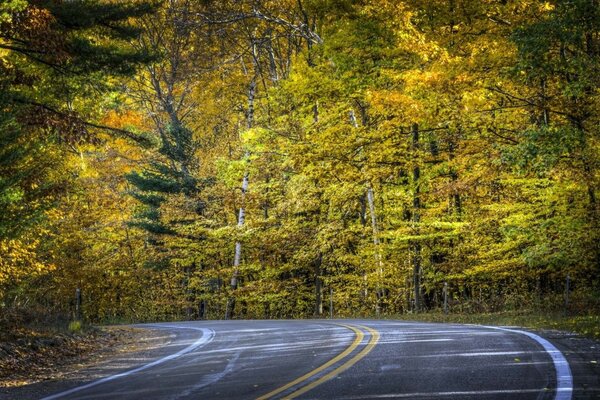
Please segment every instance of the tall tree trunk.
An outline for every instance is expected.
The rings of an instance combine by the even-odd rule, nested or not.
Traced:
[[[377,290],[376,315],[379,316],[381,312],[383,296],[383,291],[381,287],[383,275],[383,267],[382,258],[380,250],[380,243],[375,209],[374,196],[374,192],[370,181],[367,186],[367,200],[371,217],[372,234],[375,251],[375,262],[377,270]]]
[[[231,294],[227,302],[225,317],[226,320],[232,318],[234,312],[236,300],[235,293],[238,287],[238,281],[242,252],[242,245],[241,241],[237,240],[235,246],[233,272],[230,284]],[[241,193],[241,202],[238,217],[238,221],[237,225],[238,229],[242,228],[245,223],[245,199],[249,184],[249,172],[246,171],[242,180]],[[249,85],[248,96],[247,125],[248,129],[252,128],[254,123],[254,104],[256,92],[256,81],[254,78]],[[247,151],[244,158],[248,159],[250,157]]]
[[[379,315],[381,311],[381,304],[383,293],[380,286],[383,273],[383,265],[380,250],[380,243],[377,224],[376,211],[374,199],[374,191],[371,182],[367,181],[366,186],[366,197],[369,211],[371,218],[372,238],[375,251],[375,262],[377,277],[377,281],[376,296],[377,294],[376,311],[377,315]],[[349,114],[351,122],[354,128],[358,128],[358,122],[354,110],[351,110]],[[367,117],[365,108],[361,106],[361,114],[363,125],[366,124]],[[366,284],[367,277],[366,270],[363,275],[363,279]]]
[[[421,202],[420,195],[420,167],[418,158],[419,142],[419,133],[418,126],[416,123],[412,125],[412,147],[414,155],[413,176],[413,207],[412,220],[415,237],[419,235],[420,231],[419,227]],[[414,297],[414,311],[419,312],[421,308],[421,281],[420,277],[421,273],[421,244],[418,238],[413,241],[412,249],[413,251],[413,275]]]
[[[191,320],[193,316],[194,312],[194,306],[193,308],[194,300],[194,294],[190,284],[191,280],[191,276],[195,268],[194,264],[191,265],[184,268],[184,273],[185,275],[184,282],[186,305],[186,316],[187,320]]]
[[[450,210],[460,219],[462,212],[462,203],[461,196],[455,186],[458,179],[458,174],[455,168],[451,166],[450,178],[453,184],[453,188],[452,193],[450,197]],[[449,161],[451,162],[455,159],[455,155],[456,145],[454,139],[450,139],[448,147],[448,153]]]
[[[361,206],[360,213],[359,218],[360,216],[360,221],[364,231],[366,227],[367,223],[367,194],[361,196],[360,201]],[[368,290],[367,273],[364,269],[363,276],[363,283],[362,281],[363,288],[362,293],[363,299],[363,307],[368,295]]]
[[[315,285],[315,300],[316,298],[315,305],[314,316],[317,317],[321,316],[323,313],[323,288],[321,275],[322,271],[321,269],[322,263],[322,253],[319,252],[318,256],[314,263]]]
[[[323,284],[321,274],[322,276],[322,264],[323,254],[319,251],[318,255],[314,263],[314,273],[315,295],[315,303],[314,316],[317,317],[321,316],[323,313]],[[313,106],[313,123],[316,124],[319,122],[319,105],[317,100]]]

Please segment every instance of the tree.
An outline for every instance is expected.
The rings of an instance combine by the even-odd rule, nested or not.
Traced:
[[[11,1],[3,3],[0,9],[0,85],[2,92],[0,99],[0,141],[3,145],[0,154],[0,239],[3,263],[0,284],[5,300],[8,292],[21,284],[22,280],[58,267],[42,256],[44,238],[49,234],[46,224],[58,216],[53,212],[58,201],[67,194],[73,180],[73,171],[67,167],[71,152],[80,155],[78,144],[99,142],[98,131],[142,141],[140,137],[126,130],[105,126],[96,122],[97,113],[106,102],[98,100],[114,87],[115,79],[135,72],[135,67],[150,58],[148,54],[143,54],[128,46],[127,41],[138,34],[130,19],[152,12],[153,7],[146,3],[100,3],[78,2],[60,3],[48,1],[35,2]]]

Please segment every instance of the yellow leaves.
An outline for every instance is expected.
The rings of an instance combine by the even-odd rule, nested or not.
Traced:
[[[56,268],[54,265],[45,263],[39,260],[37,254],[37,248],[40,244],[40,240],[35,240],[28,243],[18,240],[2,240],[0,243],[0,286],[11,283],[15,283],[26,277],[30,277],[40,273],[51,271]]]
[[[555,9],[555,6],[552,4],[548,2],[544,2],[541,7],[542,11],[551,11]]]
[[[421,103],[410,96],[400,91],[390,90],[381,90],[377,91],[372,91],[368,99],[374,109],[383,114],[393,114],[398,120],[407,122],[421,119],[423,107]]]
[[[58,208],[51,208],[45,212],[46,217],[51,221],[58,221],[63,218],[65,217],[65,215],[64,211]]]
[[[365,16],[370,16],[382,19],[397,29],[406,29],[406,27],[411,25],[411,19],[414,13],[407,8],[406,5],[398,1],[388,1],[381,0],[377,1],[372,1],[368,5],[361,7],[361,13]]]
[[[465,92],[462,97],[463,104],[465,111],[476,111],[484,109],[488,103],[489,92],[483,89],[478,90]]]
[[[105,114],[102,123],[105,125],[117,128],[125,128],[129,127],[144,128],[146,125],[143,117],[140,112],[129,110],[121,111],[111,110]]]
[[[419,86],[421,85],[429,87],[438,84],[441,80],[441,75],[439,72],[430,70],[424,71],[416,70],[412,70],[404,75],[407,85]]]
[[[258,151],[260,152],[268,150],[267,146],[274,138],[273,132],[263,128],[255,127],[256,128],[249,129],[243,132],[241,135],[242,142],[254,152]]]

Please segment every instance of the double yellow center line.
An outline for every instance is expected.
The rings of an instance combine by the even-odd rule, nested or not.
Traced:
[[[370,339],[367,345],[357,354],[330,372],[284,397],[286,399],[293,399],[301,395],[338,375],[351,367],[368,354],[376,345],[380,337],[379,332],[369,327],[357,325],[337,324],[353,331],[355,335],[354,341],[342,352],[332,359],[317,368],[294,380],[258,398],[257,400],[266,400],[289,389],[302,383],[339,362],[351,354],[362,342],[365,335],[360,328],[364,329],[370,333]]]

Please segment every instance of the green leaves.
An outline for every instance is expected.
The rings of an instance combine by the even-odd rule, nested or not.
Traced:
[[[16,13],[22,11],[26,8],[28,4],[27,0],[4,0],[0,6],[0,23],[11,23],[13,18]]]
[[[549,127],[543,126],[537,129],[533,128],[529,130],[522,131],[520,141],[517,145],[506,146],[503,154],[504,160],[517,167],[520,172],[535,172],[539,174],[544,174],[559,166],[569,164],[571,156],[579,154],[585,149],[585,135],[581,130],[568,126],[553,126]]]

